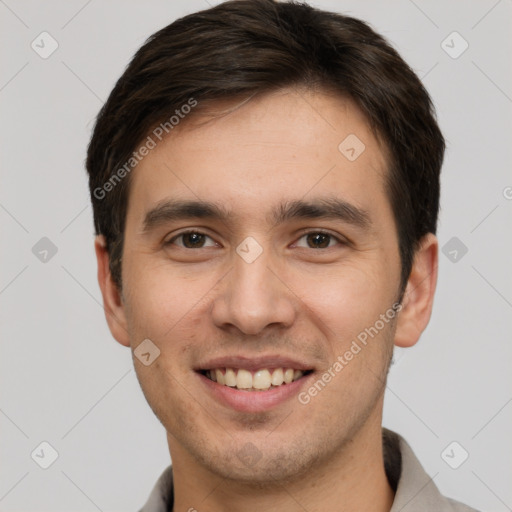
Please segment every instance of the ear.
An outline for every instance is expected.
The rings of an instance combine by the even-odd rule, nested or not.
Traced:
[[[411,271],[402,302],[402,309],[399,314],[395,336],[395,345],[402,347],[409,347],[415,345],[430,319],[437,279],[438,259],[438,242],[435,234],[429,233],[422,238],[415,254]]]
[[[107,322],[110,330],[114,338],[121,344],[128,347],[130,346],[125,312],[125,308],[121,292],[113,280],[110,272],[109,261],[109,254],[106,247],[105,237],[99,234],[95,239],[95,249],[98,268],[98,272],[97,276],[103,299],[104,309]]]

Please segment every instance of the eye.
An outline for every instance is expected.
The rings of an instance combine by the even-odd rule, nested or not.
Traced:
[[[328,233],[320,231],[313,232],[307,233],[299,238],[299,240],[296,244],[297,246],[302,247],[317,249],[322,249],[331,247],[337,244],[334,242],[342,243],[340,239]],[[305,238],[305,245],[299,242]]]
[[[205,234],[197,231],[186,231],[188,232],[183,232],[167,241],[164,245],[176,245],[183,248],[190,249],[208,247],[212,247],[217,245],[215,241],[214,242],[212,238]],[[207,240],[211,240],[211,243],[207,244]]]

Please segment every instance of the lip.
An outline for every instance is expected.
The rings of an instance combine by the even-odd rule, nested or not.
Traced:
[[[278,355],[271,355],[250,357],[242,356],[232,356],[219,357],[209,360],[201,364],[194,368],[196,372],[207,370],[222,368],[228,368],[245,369],[249,371],[255,371],[261,369],[290,368],[296,370],[307,371],[314,370],[314,367],[306,362],[295,358]]]
[[[296,381],[263,391],[245,391],[219,384],[213,381],[198,371],[195,372],[206,391],[206,393],[222,405],[240,412],[253,413],[268,411],[273,409],[296,396],[310,381],[314,376],[316,372],[312,372],[303,376]]]

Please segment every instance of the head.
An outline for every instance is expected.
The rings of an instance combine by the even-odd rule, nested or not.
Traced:
[[[409,346],[417,342],[430,317],[436,278],[437,244],[435,237],[439,200],[439,175],[445,146],[426,90],[397,52],[364,22],[304,5],[266,0],[237,0],[179,19],[150,37],[119,79],[99,115],[89,147],[87,161],[96,232],[99,275],[109,325],[116,340],[134,350],[147,338],[161,353],[148,367],[134,356],[138,378],[150,405],[168,432],[171,451],[187,454],[207,468],[228,477],[258,481],[300,474],[367,429],[380,427],[383,391],[393,345]],[[285,364],[278,355],[307,374],[295,384],[303,400],[291,399],[273,405],[232,407],[217,398],[205,373],[214,365],[234,365],[274,369]],[[258,464],[247,464],[242,458],[248,445],[258,453]]]

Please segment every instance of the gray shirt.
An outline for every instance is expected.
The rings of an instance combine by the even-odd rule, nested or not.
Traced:
[[[395,496],[391,512],[477,512],[475,509],[446,497],[442,496],[433,481],[426,473],[407,442],[399,435],[383,427],[383,447],[386,475],[391,486],[395,492]],[[169,466],[163,473],[155,485],[145,505],[139,512],[171,512],[174,500],[173,491],[172,466]]]

